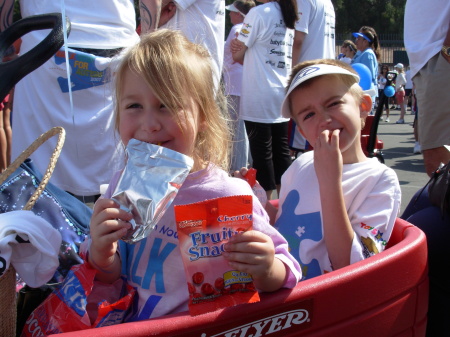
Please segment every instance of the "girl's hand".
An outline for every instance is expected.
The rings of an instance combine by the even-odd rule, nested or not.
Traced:
[[[232,176],[238,178],[245,180],[246,180],[245,177],[247,174],[248,173],[248,169],[246,167],[242,167],[239,171],[237,170],[232,173]]]
[[[91,245],[89,251],[89,259],[92,265],[99,269],[107,270],[114,262],[115,254],[117,250],[117,241],[126,234],[127,230],[131,228],[131,224],[129,222],[132,218],[131,214],[121,209],[117,203],[111,199],[99,199],[94,206],[94,211],[91,219],[90,226]]]
[[[242,167],[238,172],[237,170],[231,175],[234,177],[242,179],[247,181],[250,185],[252,189],[254,194],[258,199],[263,207],[266,208],[268,199],[267,198],[267,194],[266,192],[259,183],[260,182],[256,181],[256,177],[254,175],[252,180],[246,175],[250,172],[249,171],[246,167]],[[256,172],[255,168],[254,170],[253,168],[254,172]]]
[[[281,287],[286,277],[286,268],[282,262],[275,258],[275,249],[272,239],[264,233],[255,230],[251,230],[246,232],[240,233],[231,237],[228,243],[224,244],[225,251],[223,255],[228,261],[230,266],[237,270],[251,274],[256,287],[264,291],[275,291]]]
[[[341,181],[342,177],[343,163],[342,155],[339,146],[339,136],[340,130],[336,130],[331,131],[329,130],[324,130],[318,137],[314,146],[314,165],[318,180],[320,185],[324,184],[330,186],[335,186],[336,181]]]

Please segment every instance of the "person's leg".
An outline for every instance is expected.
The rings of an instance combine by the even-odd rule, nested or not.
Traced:
[[[413,131],[415,142],[414,148],[413,151],[414,154],[420,154],[421,152],[421,148],[419,140],[418,131],[418,114],[416,110],[415,113],[414,111],[415,116],[413,124]]]
[[[432,206],[431,202],[429,200],[427,187],[424,187],[417,191],[411,199],[405,208],[404,212],[403,213],[400,217],[405,220],[414,214],[424,209]]]
[[[405,89],[405,98],[404,102],[405,106],[405,110],[407,110],[408,107],[411,108],[411,89]]]
[[[401,111],[400,116],[400,118],[404,120],[404,118],[406,111],[405,98],[404,91],[401,91],[400,95],[399,96],[399,103]]]
[[[248,138],[245,129],[245,125],[244,121],[239,119],[239,112],[240,96],[230,95],[229,98],[229,113],[231,121],[231,128],[233,133],[232,138],[232,147],[230,167],[231,172],[239,170],[243,167],[247,167],[248,163],[248,150],[249,152]]]
[[[275,175],[275,181],[278,194],[280,189],[281,183],[281,177],[287,169],[291,164],[292,162],[289,149],[288,140],[288,126],[289,122],[284,122],[282,123],[274,123],[272,126],[272,139],[273,159],[273,163]]]
[[[450,235],[450,215],[447,214],[442,217],[439,207],[432,206],[428,198],[427,188],[422,192],[418,191],[407,206],[401,218],[420,228],[425,233],[428,247],[429,279],[429,301],[427,331],[426,337],[441,336],[443,331],[448,331],[448,325],[447,320],[450,316],[450,289],[448,286],[448,279],[446,275],[449,254],[447,246]]]
[[[418,108],[418,134],[422,151],[426,173],[430,176],[439,167],[440,163],[446,163],[450,161],[450,153],[443,145],[450,145],[450,118],[447,117],[450,115],[450,85],[447,74],[450,73],[450,65],[439,53],[432,57],[427,63],[418,73],[413,79],[416,89],[416,97]]]
[[[420,228],[425,234],[427,239],[428,251],[429,283],[429,302],[427,328],[426,336],[442,336],[443,331],[448,331],[448,324],[447,320],[450,315],[450,306],[448,305],[450,300],[450,289],[448,286],[448,278],[445,271],[448,264],[449,257],[448,246],[448,238],[450,234],[450,219],[447,215],[446,219],[442,219],[439,208],[433,206],[422,210],[414,214],[405,220]]]
[[[382,112],[380,116],[380,121],[383,121],[383,114],[386,100],[385,99],[384,103],[380,101],[382,100],[380,99],[383,93],[383,89],[378,89],[378,96],[377,98],[378,102],[377,107],[380,103],[381,104],[383,105]]]
[[[260,123],[245,121],[245,125],[248,136],[253,163],[253,167],[257,170],[256,178],[266,192],[269,200],[273,191],[276,187],[273,163],[271,124]]]
[[[398,106],[399,104],[400,106],[400,116],[397,122],[395,123],[399,124],[403,124],[404,122],[404,117],[406,112],[404,103],[405,93],[402,89],[401,91],[396,92],[395,96],[396,96]]]

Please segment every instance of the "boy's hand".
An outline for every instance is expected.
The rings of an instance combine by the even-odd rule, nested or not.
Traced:
[[[95,204],[93,213],[90,224],[90,230],[91,242],[89,259],[98,267],[105,269],[109,267],[113,263],[115,254],[117,250],[117,241],[126,234],[127,230],[131,228],[131,224],[129,222],[132,218],[131,214],[121,209],[119,205],[111,199],[99,199]]]
[[[314,166],[320,184],[333,184],[337,181],[340,181],[342,177],[343,161],[341,152],[339,146],[339,136],[340,130],[336,129],[331,132],[330,130],[324,130],[318,137],[314,146]]]

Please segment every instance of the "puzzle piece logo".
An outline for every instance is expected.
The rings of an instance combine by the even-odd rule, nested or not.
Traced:
[[[95,56],[86,53],[78,52],[77,53],[69,52],[69,64],[71,69],[70,76],[72,91],[76,91],[102,85],[110,81],[110,75],[111,71],[109,67],[106,67],[102,70],[97,68]],[[69,92],[68,83],[68,79],[63,77],[58,77],[57,80],[62,91],[63,92]],[[61,50],[55,54],[55,60],[56,66],[66,62],[65,53]]]
[[[320,241],[323,237],[320,214],[319,212],[296,215],[294,212],[300,201],[300,196],[297,190],[292,190],[287,196],[282,206],[282,213],[276,222],[275,226],[288,242],[291,254],[295,257],[302,267],[303,273],[303,279],[308,279],[322,274],[319,263],[316,259],[310,259],[303,257],[303,261],[300,255],[300,244],[307,246],[310,241]]]
[[[300,225],[297,229],[297,231],[295,232],[298,237],[301,237],[305,232],[305,227],[300,227]]]

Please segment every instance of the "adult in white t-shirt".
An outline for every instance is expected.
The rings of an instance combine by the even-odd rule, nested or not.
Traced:
[[[324,58],[335,58],[335,12],[333,4],[330,0],[297,0],[297,4],[299,19],[295,25],[295,38],[293,48],[293,65],[303,61]]]
[[[395,82],[395,96],[397,104],[400,108],[401,110],[399,120],[396,121],[397,124],[404,124],[404,118],[406,110],[405,103],[405,90],[406,80],[403,63],[399,63],[394,66],[395,71],[397,71],[397,76]]]
[[[304,61],[316,59],[327,58],[334,59],[336,54],[335,49],[335,12],[333,4],[330,0],[297,0],[297,4],[299,20],[295,23],[295,35],[292,55],[293,57],[293,65]],[[304,137],[299,132],[296,127],[295,122],[291,121],[292,125],[290,135],[289,143],[290,147],[295,153],[304,151],[308,148],[308,144]]]
[[[432,0],[427,1],[417,0],[408,0],[405,7],[404,26],[404,42],[410,62],[411,76],[415,86],[418,109],[418,132],[426,171],[429,176],[436,170],[441,162],[446,163],[450,161],[450,153],[444,145],[450,145],[450,94],[450,83],[447,78],[450,71],[450,1]]]
[[[121,0],[20,0],[21,17],[64,11],[71,22],[71,31],[67,41],[69,52],[67,61],[63,48],[43,65],[24,78],[16,85],[13,109],[13,130],[12,153],[13,160],[40,135],[55,126],[62,126],[66,131],[65,143],[51,180],[57,186],[78,196],[91,197],[99,194],[100,185],[108,182],[114,172],[122,163],[123,157],[115,137],[111,86],[111,59],[122,48],[132,45],[137,40],[134,4],[132,0],[127,1]],[[53,140],[42,145],[31,157],[41,172],[45,171],[53,149]],[[21,54],[26,53],[47,36],[49,30],[36,30],[22,37]],[[70,65],[70,83],[67,74],[67,64]]]
[[[274,189],[279,189],[282,174],[289,166],[291,162],[287,140],[288,124],[289,119],[281,117],[281,106],[292,64],[292,49],[295,21],[298,19],[295,0],[286,0],[272,1],[264,0],[264,4],[257,6],[249,11],[244,20],[243,26],[237,39],[232,41],[233,60],[243,63],[243,74],[240,110],[240,118],[244,120],[249,140],[253,166],[257,171],[257,179],[266,192],[269,200]],[[234,45],[242,47],[234,49]],[[285,6],[284,12],[280,9]]]
[[[141,24],[142,34],[155,29],[159,27],[164,28],[180,30],[190,41],[204,45],[210,53],[212,58],[215,75],[215,82],[218,86],[220,80],[223,64],[223,59],[225,32],[225,0],[220,0],[140,0],[141,6],[140,10],[141,16]]]

